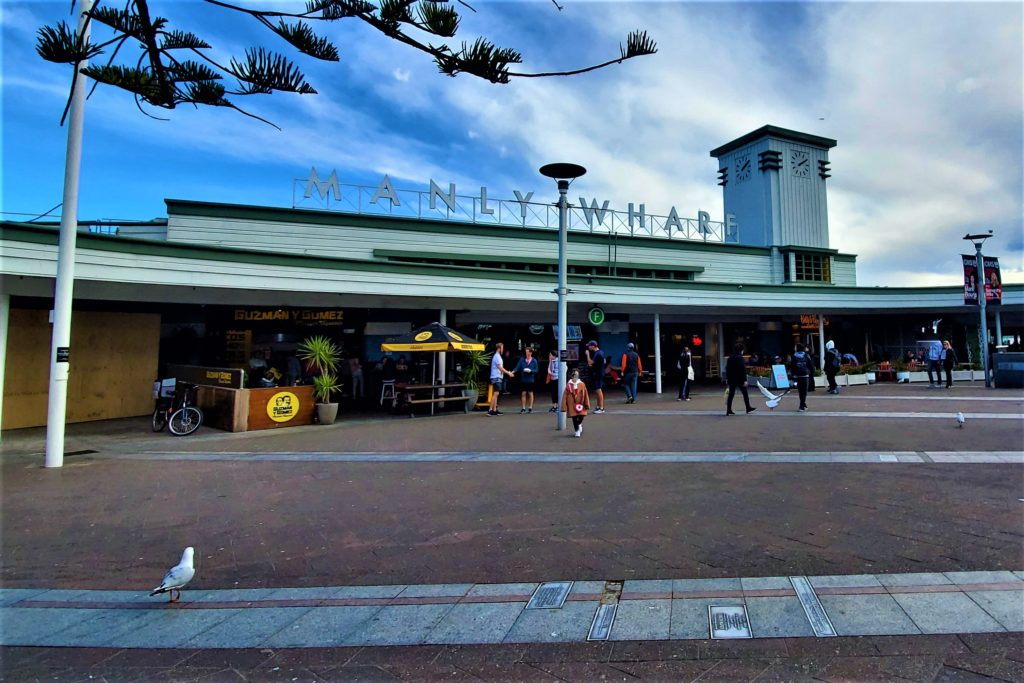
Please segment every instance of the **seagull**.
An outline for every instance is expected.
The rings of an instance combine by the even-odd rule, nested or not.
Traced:
[[[956,414],[956,418],[958,425],[959,428],[963,428],[965,421],[965,417],[961,411]]]
[[[158,587],[151,592],[150,597],[165,592],[169,593],[170,602],[176,602],[180,599],[181,589],[190,582],[195,572],[193,564],[194,547],[186,547],[183,553],[180,562],[169,570]],[[178,598],[174,597],[174,592],[178,592]]]
[[[756,384],[761,393],[767,400],[766,404],[769,409],[772,410],[778,405],[782,397],[789,393],[790,389],[786,389],[782,394],[778,395],[773,394],[762,386],[758,380]]]

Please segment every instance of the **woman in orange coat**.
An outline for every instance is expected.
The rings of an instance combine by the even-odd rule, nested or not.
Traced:
[[[574,430],[574,437],[582,437],[582,423],[590,408],[590,400],[586,385],[580,381],[579,370],[575,368],[571,373],[563,395],[561,407],[572,419]]]

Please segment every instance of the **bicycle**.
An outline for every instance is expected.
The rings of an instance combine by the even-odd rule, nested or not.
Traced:
[[[198,429],[203,420],[203,413],[195,404],[195,393],[197,386],[191,383],[179,382],[176,387],[174,397],[158,398],[156,407],[152,417],[152,428],[154,432],[161,432],[166,425],[172,434],[179,436],[189,435]]]

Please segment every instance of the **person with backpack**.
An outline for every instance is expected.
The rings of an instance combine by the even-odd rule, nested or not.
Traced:
[[[636,352],[634,343],[628,343],[626,350],[621,359],[620,369],[623,375],[623,379],[622,383],[626,394],[626,403],[635,403],[637,398],[637,388],[639,375],[643,372],[641,360],[639,354]]]
[[[836,380],[836,376],[841,366],[841,357],[839,353],[835,348],[834,341],[830,340],[826,343],[825,368],[825,372],[828,383],[828,394],[839,394],[839,388]]]
[[[795,352],[792,359],[790,369],[796,385],[798,389],[800,403],[799,408],[800,411],[807,411],[807,406],[806,400],[809,383],[813,381],[813,375],[812,362],[810,357],[806,352],[806,347],[802,344],[797,344]]]

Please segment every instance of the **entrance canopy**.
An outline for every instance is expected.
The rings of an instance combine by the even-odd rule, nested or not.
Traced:
[[[430,323],[393,341],[381,344],[381,351],[402,352],[435,352],[458,351],[481,351],[485,350],[485,345],[477,340],[467,337],[439,323]]]

